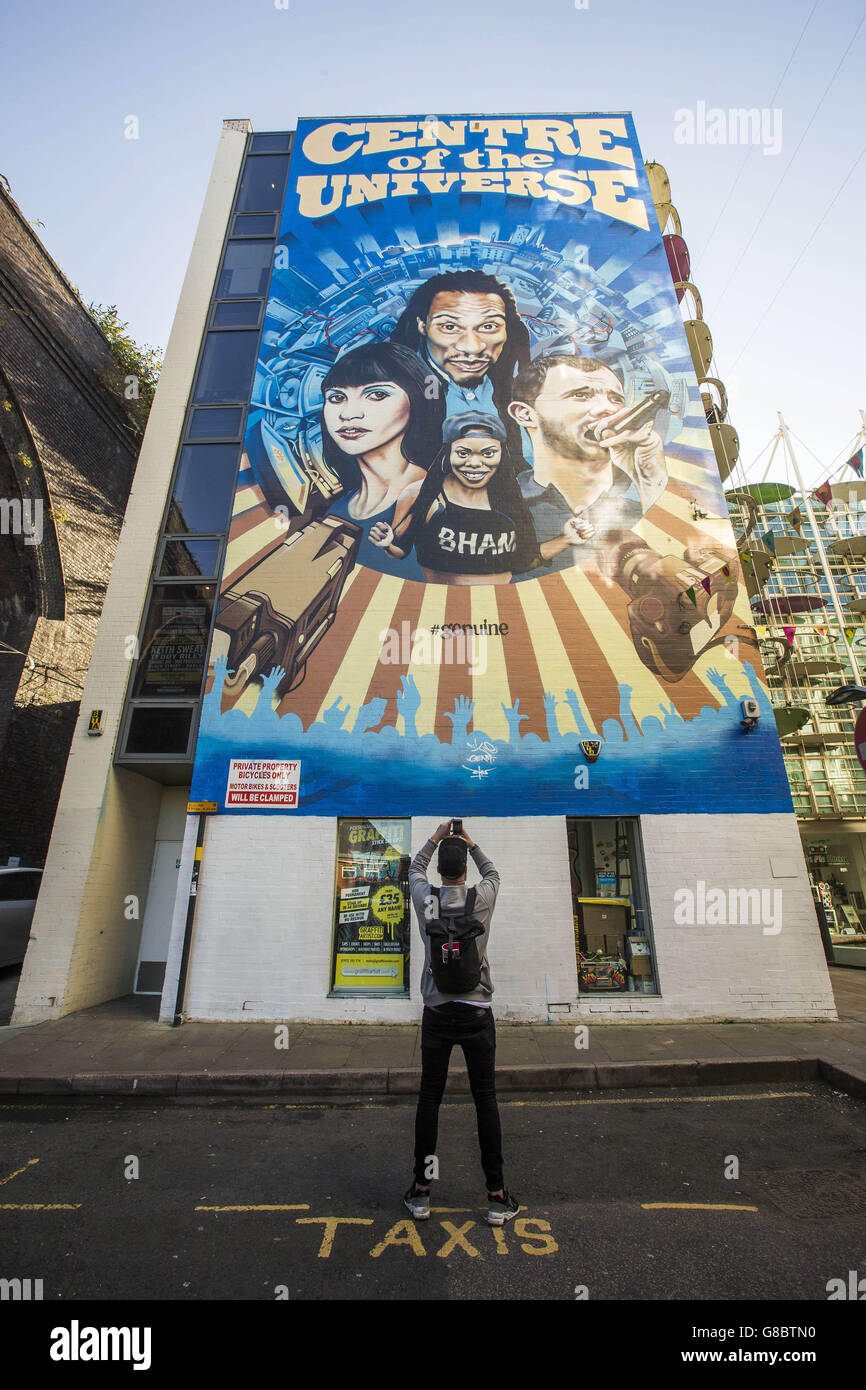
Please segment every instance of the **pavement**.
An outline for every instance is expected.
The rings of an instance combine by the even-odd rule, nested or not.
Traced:
[[[282,1038],[273,1023],[187,1022],[179,1028],[157,1022],[158,997],[132,995],[39,1024],[0,1028],[0,1093],[7,1095],[140,1095],[168,1097],[281,1094],[364,1096],[416,1093],[420,1077],[420,1023],[383,1025],[287,1021]],[[497,1084],[500,1091],[583,1090],[635,1087],[731,1085],[789,1081],[820,1081],[856,1097],[866,1098],[866,969],[830,967],[839,1021],[617,1024],[593,1022],[578,1036],[575,1022],[548,1024],[497,1023]],[[468,1092],[468,1080],[460,1049],[454,1049],[449,1084],[450,1092]]]

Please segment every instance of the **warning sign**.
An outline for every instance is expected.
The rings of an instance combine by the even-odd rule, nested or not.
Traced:
[[[269,807],[296,808],[298,801],[301,764],[299,760],[231,760],[226,793],[226,807],[245,806],[257,808]]]

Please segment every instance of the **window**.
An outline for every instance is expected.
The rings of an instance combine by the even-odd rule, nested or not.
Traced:
[[[215,589],[215,585],[154,585],[141,644],[141,652],[133,690],[134,696],[148,698],[198,698],[202,683]]]
[[[405,998],[409,992],[409,965],[411,922],[411,903],[408,880],[411,837],[410,819],[342,819],[338,820],[330,995],[364,997],[396,996]]]
[[[188,436],[192,439],[212,439],[235,438],[239,436],[243,412],[241,407],[206,408],[194,409],[188,430]]]
[[[196,578],[201,577],[208,578],[216,576],[219,558],[220,544],[219,539],[202,540],[169,541],[165,546],[160,571],[160,576],[171,576]]]
[[[207,336],[197,379],[194,398],[195,403],[231,401],[245,401],[249,398],[258,343],[258,332],[210,332]]]
[[[579,989],[580,994],[658,993],[639,828],[637,819],[567,817],[567,823]]]
[[[127,755],[186,755],[194,710],[192,705],[178,707],[138,705],[132,709],[125,751]]]
[[[228,524],[240,451],[238,444],[202,445],[186,445],[182,450],[166,527],[170,533],[186,533],[211,534],[223,532]]]
[[[274,154],[246,159],[236,205],[237,212],[256,212],[277,210],[281,207],[284,186],[288,169],[288,156]]]
[[[220,303],[215,308],[213,318],[213,326],[218,328],[227,327],[245,328],[250,327],[256,328],[259,324],[261,301],[257,300],[249,301],[232,301]]]
[[[267,236],[271,237],[275,234],[277,214],[273,213],[265,214],[240,214],[236,216],[234,224],[233,235],[238,236]]]
[[[233,298],[262,297],[266,295],[273,256],[273,241],[231,241],[227,247],[216,295],[218,299]]]
[[[253,135],[251,145],[251,153],[255,154],[268,152],[287,151],[290,145],[290,135],[287,131],[278,133],[262,133]]]

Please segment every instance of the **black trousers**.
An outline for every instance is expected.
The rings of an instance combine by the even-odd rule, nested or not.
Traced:
[[[495,1089],[495,1027],[492,1008],[482,1008],[463,1003],[452,1002],[438,1008],[424,1007],[422,1021],[422,1077],[415,1124],[415,1180],[420,1185],[429,1187],[430,1179],[425,1175],[428,1159],[436,1153],[439,1109],[446,1084],[452,1047],[456,1045],[462,1046],[476,1110],[482,1164],[489,1192],[503,1188],[503,1163],[501,1149],[501,1128]]]

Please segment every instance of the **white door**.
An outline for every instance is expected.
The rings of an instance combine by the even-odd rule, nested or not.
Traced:
[[[142,929],[135,989],[136,993],[161,994],[175,899],[182,847],[182,840],[156,840],[147,901]]]

